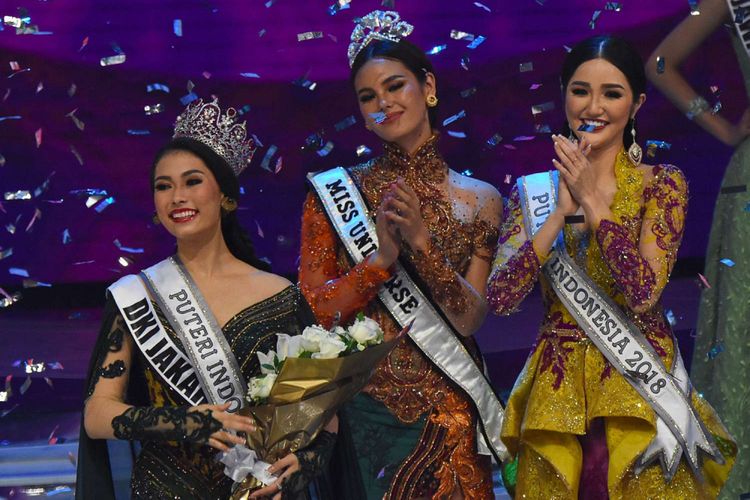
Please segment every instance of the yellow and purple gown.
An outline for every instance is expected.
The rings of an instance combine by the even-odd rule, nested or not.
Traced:
[[[724,466],[706,458],[701,465],[704,482],[696,477],[684,459],[670,482],[666,482],[660,465],[654,462],[638,475],[633,466],[656,434],[656,415],[649,405],[601,354],[584,333],[539,271],[547,256],[538,255],[525,231],[518,190],[514,187],[507,206],[496,260],[489,280],[488,301],[495,314],[506,315],[515,311],[537,281],[541,282],[545,313],[536,342],[509,398],[501,437],[511,453],[518,457],[516,498],[562,499],[569,498],[656,499],[715,498],[732,468],[737,447],[708,403],[693,391],[692,402],[725,459]],[[568,225],[564,231],[567,251],[600,288],[616,302],[639,329],[668,366],[672,366],[676,340],[660,304],[660,296],[667,283],[683,235],[688,196],[687,183],[681,171],[672,166],[634,168],[621,151],[615,166],[617,189],[611,208],[612,220],[604,219],[595,231],[580,231]]]

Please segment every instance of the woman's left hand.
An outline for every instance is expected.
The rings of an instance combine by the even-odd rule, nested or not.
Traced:
[[[266,498],[270,497],[274,500],[281,500],[284,483],[291,475],[300,470],[300,466],[298,458],[293,452],[277,461],[269,467],[268,472],[278,476],[278,479],[271,484],[263,488],[252,493],[249,498],[253,499],[258,498]]]
[[[558,159],[552,160],[555,167],[563,177],[574,199],[582,206],[589,204],[599,195],[596,188],[596,177],[587,156],[592,146],[584,138],[578,143],[560,135],[552,135],[554,146]]]
[[[387,205],[386,218],[397,226],[402,237],[414,251],[428,249],[430,236],[422,216],[420,202],[416,192],[400,177],[396,182],[391,184],[386,194]]]

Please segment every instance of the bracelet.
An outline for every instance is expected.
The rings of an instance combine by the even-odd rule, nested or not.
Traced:
[[[692,120],[704,112],[709,109],[709,105],[705,98],[698,96],[689,102],[688,108],[685,114],[689,120]]]

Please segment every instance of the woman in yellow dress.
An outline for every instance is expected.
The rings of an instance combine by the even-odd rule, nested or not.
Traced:
[[[531,238],[524,223],[524,187],[515,187],[511,193],[488,289],[488,302],[495,313],[503,315],[514,312],[539,279],[546,309],[537,341],[508,401],[502,435],[510,453],[518,457],[516,498],[715,498],[735,462],[736,446],[709,405],[692,391],[687,377],[671,384],[683,383],[687,388],[681,389],[684,405],[696,419],[707,444],[702,452],[689,445],[687,459],[678,445],[675,461],[657,459],[670,454],[645,453],[664,434],[653,400],[642,396],[632,373],[620,369],[593,343],[603,340],[586,334],[585,318],[579,324],[556,292],[548,264],[556,265],[550,255],[568,254],[594,289],[598,288],[617,315],[622,313],[659,365],[679,366],[679,351],[660,302],[683,235],[688,196],[686,179],[680,170],[671,165],[640,165],[641,152],[635,141],[635,117],[645,100],[646,81],[641,57],[625,41],[608,35],[584,40],[566,56],[561,77],[565,97],[566,131],[553,137],[559,183],[556,207]],[[565,245],[558,254],[553,245],[562,231]]]

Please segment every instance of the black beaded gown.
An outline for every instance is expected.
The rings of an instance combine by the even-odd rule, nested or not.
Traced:
[[[142,442],[142,450],[134,462],[131,480],[132,497],[145,499],[184,498],[216,499],[229,497],[232,480],[223,474],[224,465],[214,458],[218,452],[214,448],[185,441],[181,442],[155,440]],[[246,308],[233,317],[223,326],[222,330],[236,358],[245,381],[261,373],[256,352],[275,350],[277,333],[299,335],[306,326],[314,324],[314,317],[307,303],[296,286],[290,286],[280,292]],[[76,498],[114,498],[114,490],[107,449],[106,440],[89,438],[81,425]],[[139,406],[186,406],[185,402],[148,364],[137,348],[130,372],[127,403]],[[102,368],[107,351],[121,348],[124,335],[129,335],[114,301],[110,299],[107,304],[101,330],[89,369],[86,398],[91,395],[99,378],[107,375]],[[179,339],[155,303],[157,314],[176,345],[181,345]]]

